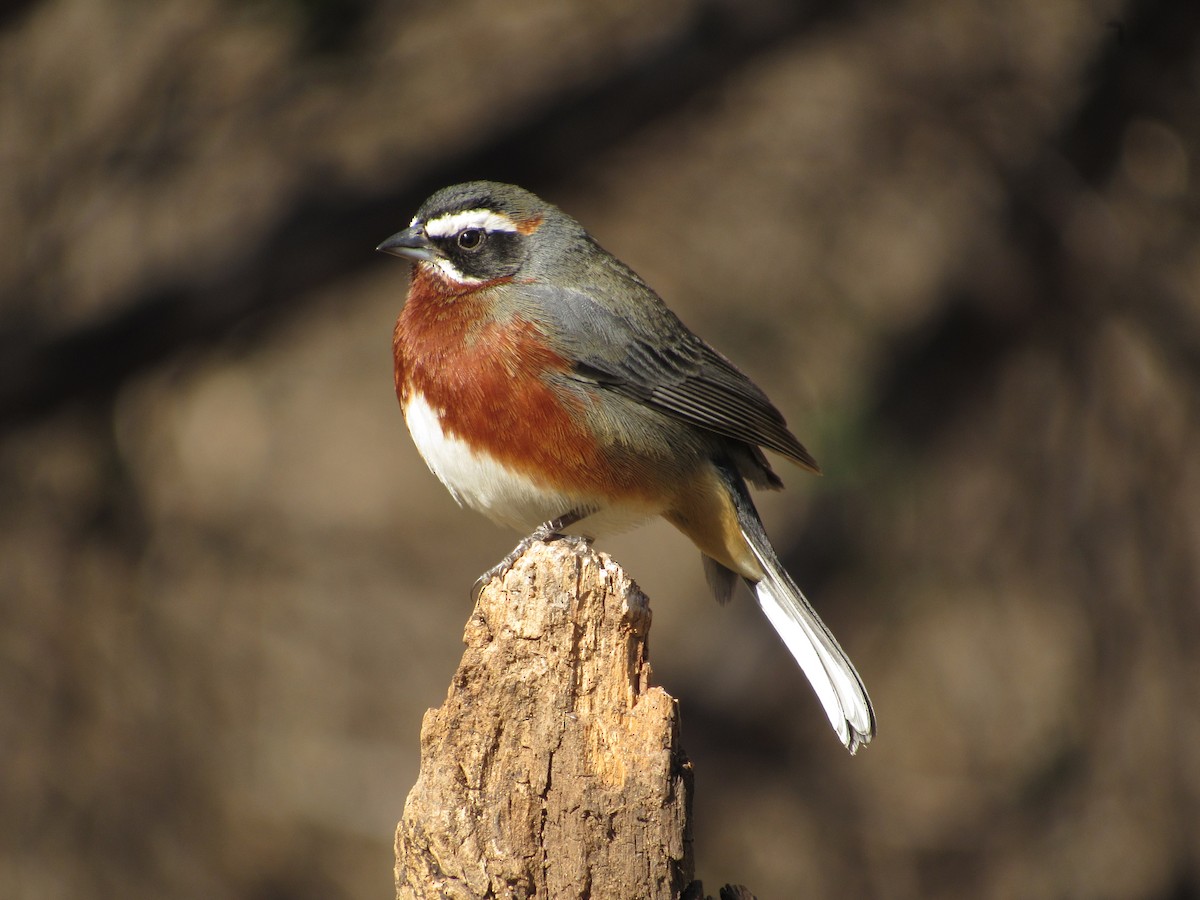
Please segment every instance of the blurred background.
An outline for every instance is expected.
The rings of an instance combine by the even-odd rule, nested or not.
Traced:
[[[767,390],[827,473],[818,479],[778,462],[789,490],[758,499],[782,555],[859,667],[879,711],[878,741],[853,760],[837,743],[800,672],[745,594],[727,609],[710,602],[695,550],[662,522],[604,544],[652,597],[655,677],[681,702],[685,744],[696,765],[696,873],[710,888],[738,880],[765,898],[1200,898],[1200,266],[1200,5],[1186,0],[899,0],[880,2],[753,0],[462,0],[27,0],[0,10],[0,896],[7,898],[356,898],[392,896],[392,832],[416,773],[420,715],[442,700],[460,654],[471,583],[518,539],[455,505],[414,453],[391,389],[390,333],[407,287],[406,265],[373,252],[437,186],[482,177],[520,182],[568,210]]]

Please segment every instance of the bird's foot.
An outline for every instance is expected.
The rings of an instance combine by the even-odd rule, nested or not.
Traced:
[[[573,511],[543,523],[528,536],[522,539],[511,552],[504,557],[500,562],[483,573],[475,582],[471,594],[473,602],[477,601],[479,595],[483,588],[495,578],[503,576],[512,566],[534,543],[561,540],[576,548],[589,546],[592,539],[579,535],[569,535],[562,533],[562,529],[569,527],[583,518],[585,514]]]

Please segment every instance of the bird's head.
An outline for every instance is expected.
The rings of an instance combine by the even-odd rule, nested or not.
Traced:
[[[523,188],[498,182],[476,181],[447,187],[433,194],[420,208],[407,228],[383,241],[376,249],[411,261],[419,267],[457,287],[469,287],[504,281],[542,278],[569,247],[592,246],[581,227],[570,217]]]

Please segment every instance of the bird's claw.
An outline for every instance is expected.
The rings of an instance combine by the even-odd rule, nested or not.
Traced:
[[[472,602],[476,602],[483,588],[495,578],[503,576],[524,553],[535,543],[560,540],[575,548],[590,546],[592,540],[586,536],[565,534],[560,531],[576,522],[583,517],[576,513],[570,513],[540,524],[529,536],[522,539],[511,552],[498,563],[483,573],[474,583],[471,594]]]

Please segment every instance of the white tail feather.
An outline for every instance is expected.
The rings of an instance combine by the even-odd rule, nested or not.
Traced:
[[[859,676],[846,654],[778,560],[768,544],[764,548],[765,536],[754,535],[753,529],[743,529],[743,534],[766,575],[762,580],[751,585],[758,604],[808,678],[839,737],[852,754],[871,740],[875,732],[875,719],[871,703]]]

